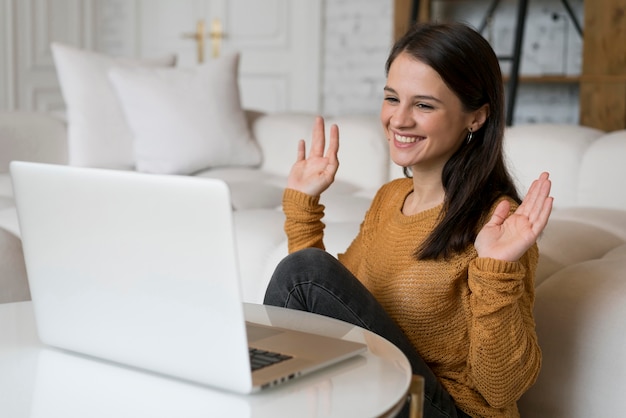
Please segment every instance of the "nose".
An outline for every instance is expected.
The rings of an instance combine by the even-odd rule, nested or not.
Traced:
[[[412,106],[405,106],[401,105],[401,106],[394,107],[393,112],[391,115],[389,122],[392,127],[397,129],[402,128],[412,127],[415,123],[415,122],[412,116]]]

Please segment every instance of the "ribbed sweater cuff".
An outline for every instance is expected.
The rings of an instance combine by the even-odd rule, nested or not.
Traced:
[[[293,189],[285,188],[283,195],[283,205],[290,204],[298,207],[302,209],[317,207],[319,204],[320,196],[311,196],[302,192]]]
[[[503,274],[514,274],[519,273],[524,271],[524,265],[518,261],[514,262],[499,260],[491,258],[482,258],[478,257],[480,258],[475,259],[475,265],[477,269],[481,271],[485,271],[490,273]]]

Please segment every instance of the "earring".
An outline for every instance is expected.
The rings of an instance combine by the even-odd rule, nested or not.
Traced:
[[[468,145],[471,141],[473,136],[473,132],[471,128],[469,128],[469,132],[467,136],[466,142]]]

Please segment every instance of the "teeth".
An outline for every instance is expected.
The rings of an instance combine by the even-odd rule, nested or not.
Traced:
[[[405,143],[413,143],[417,141],[417,138],[413,137],[409,137],[403,136],[397,134],[396,133],[395,138],[398,142]]]

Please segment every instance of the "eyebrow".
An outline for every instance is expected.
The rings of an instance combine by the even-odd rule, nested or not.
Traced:
[[[412,99],[425,100],[430,100],[435,101],[439,103],[443,103],[441,100],[433,96],[427,95],[416,95],[412,97],[414,98]],[[390,93],[398,95],[397,94],[397,93],[393,88],[386,86],[385,86],[383,90]]]

